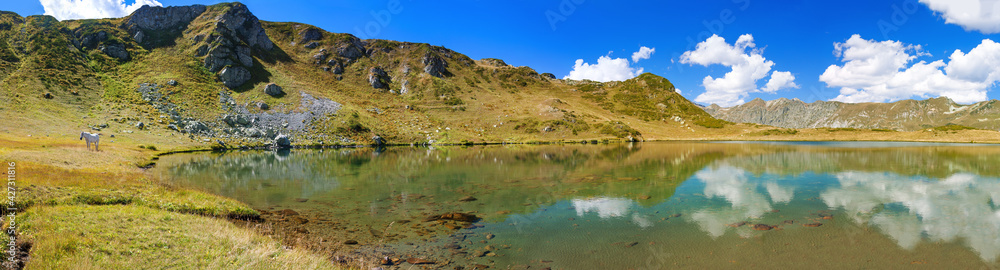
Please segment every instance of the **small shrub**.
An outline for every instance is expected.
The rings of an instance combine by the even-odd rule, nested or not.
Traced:
[[[941,131],[950,131],[971,130],[975,130],[976,128],[965,126],[950,123],[943,126],[941,126],[933,128],[934,130]]]
[[[727,121],[714,118],[703,118],[694,121],[694,124],[707,128],[724,128],[727,124],[731,124]]]

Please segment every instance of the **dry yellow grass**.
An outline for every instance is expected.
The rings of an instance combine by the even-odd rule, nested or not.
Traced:
[[[324,257],[304,251],[284,248],[278,241],[260,235],[249,229],[239,227],[227,221],[201,216],[182,214],[136,206],[85,206],[58,206],[33,208],[23,214],[22,236],[34,242],[31,259],[26,268],[31,269],[156,269],[171,268],[194,269],[337,269]]]

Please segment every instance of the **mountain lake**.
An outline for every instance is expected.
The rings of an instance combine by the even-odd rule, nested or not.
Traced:
[[[995,268],[1000,266],[1000,145],[869,142],[658,142],[623,144],[505,145],[473,146],[307,149],[174,154],[162,157],[152,172],[168,185],[196,189],[236,199],[262,211],[262,218],[288,243],[346,255],[357,264],[388,269],[433,268],[550,269],[779,268]]]

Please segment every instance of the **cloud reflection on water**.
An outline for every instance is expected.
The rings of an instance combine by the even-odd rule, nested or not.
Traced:
[[[911,177],[885,173],[844,172],[835,174],[841,186],[823,191],[821,197],[827,205],[845,210],[856,223],[873,225],[897,242],[903,249],[914,249],[925,236],[929,241],[944,242],[963,242],[987,261],[995,261],[1000,255],[1000,214],[994,202],[1000,199],[1000,180],[993,178],[984,178],[971,174],[963,173],[955,174],[943,179],[931,179],[920,177]],[[901,206],[904,210],[898,210],[895,206]]]

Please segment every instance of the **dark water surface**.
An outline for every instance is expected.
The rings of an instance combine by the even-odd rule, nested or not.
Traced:
[[[430,148],[342,149],[177,154],[162,158],[155,171],[171,183],[234,198],[271,214],[290,208],[310,221],[300,226],[312,237],[356,240],[361,244],[341,248],[404,259],[412,257],[434,261],[436,267],[487,265],[496,270],[511,267],[567,269],[758,268],[997,268],[1000,244],[1000,146],[903,143],[653,143],[622,145],[593,145],[491,146]],[[428,217],[455,212],[473,214],[482,219],[473,223],[445,220],[428,221]],[[412,267],[404,263],[391,267]]]

